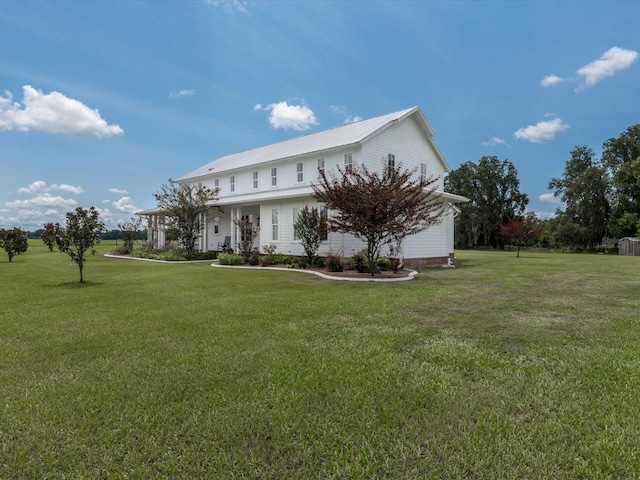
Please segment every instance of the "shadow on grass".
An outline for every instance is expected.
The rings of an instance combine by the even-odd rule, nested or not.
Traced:
[[[84,282],[75,281],[71,282],[56,283],[48,285],[52,288],[57,288],[65,290],[73,290],[89,288],[103,285],[105,283],[101,282],[89,281],[85,280]]]

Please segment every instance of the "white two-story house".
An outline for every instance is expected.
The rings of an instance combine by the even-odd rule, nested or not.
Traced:
[[[445,205],[445,212],[440,223],[418,234],[405,238],[401,246],[401,254],[406,266],[449,265],[453,257],[455,204],[467,201],[464,197],[443,192],[443,176],[451,170],[433,140],[433,132],[419,107],[403,110],[313,133],[219,158],[177,178],[177,182],[219,189],[219,199],[207,217],[206,224],[198,246],[201,251],[217,250],[227,237],[231,237],[231,247],[237,246],[240,233],[234,223],[234,219],[248,219],[260,228],[255,247],[260,249],[267,245],[275,245],[279,253],[304,255],[304,251],[294,232],[294,224],[298,214],[305,205],[323,207],[313,199],[312,184],[318,184],[319,169],[336,170],[337,165],[364,164],[370,170],[381,169],[384,161],[392,160],[406,169],[415,169],[415,175],[438,177],[437,188]],[[349,256],[365,247],[364,243],[351,235],[329,232],[320,247],[319,255],[332,251]],[[160,211],[141,212],[150,217],[150,237],[158,246],[164,243]]]

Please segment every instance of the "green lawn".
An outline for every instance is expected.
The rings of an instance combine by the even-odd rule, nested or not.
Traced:
[[[163,264],[91,257],[85,267],[85,284],[79,284],[78,270],[68,257],[31,240],[28,252],[10,262],[0,250],[0,479],[170,478],[351,479],[374,478],[638,478],[640,464],[640,257],[585,255],[485,252],[458,252],[458,268],[425,270],[414,281],[389,284],[334,282],[298,272],[256,271],[211,268],[208,264]],[[114,247],[101,243],[102,253]]]

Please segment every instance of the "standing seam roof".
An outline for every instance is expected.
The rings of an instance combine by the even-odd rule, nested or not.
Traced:
[[[311,153],[355,144],[360,142],[397,120],[401,119],[419,110],[418,106],[369,119],[351,123],[272,144],[221,157],[178,178],[177,181],[182,181],[202,176],[216,174],[230,170]]]

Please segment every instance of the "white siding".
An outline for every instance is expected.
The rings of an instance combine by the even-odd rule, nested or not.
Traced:
[[[443,186],[443,175],[445,171],[445,167],[439,159],[434,147],[423,134],[413,117],[412,117],[391,126],[365,143],[362,149],[362,161],[369,169],[379,169],[384,159],[385,164],[389,153],[394,154],[396,166],[401,162],[403,169],[416,169],[416,176],[420,176],[420,163],[427,163],[427,176],[440,176],[436,187],[441,190]]]
[[[295,200],[276,202],[265,202],[260,205],[261,228],[260,231],[260,244],[261,250],[263,245],[275,245],[277,248],[276,252],[280,253],[296,255],[304,255],[304,250],[301,245],[299,240],[294,240],[294,220],[293,216],[294,208],[302,209],[305,205],[318,207],[321,206],[310,197],[302,197]],[[341,235],[333,233],[329,233],[327,241],[321,243],[319,254],[325,254],[331,250],[336,252],[341,250]],[[279,237],[278,241],[272,241],[271,236],[271,213],[272,209],[278,209],[279,213],[278,223],[279,225]]]
[[[406,238],[403,243],[404,255],[405,259],[414,258],[441,257],[447,257],[449,253],[447,246],[446,220],[439,225],[435,225],[420,233]]]

